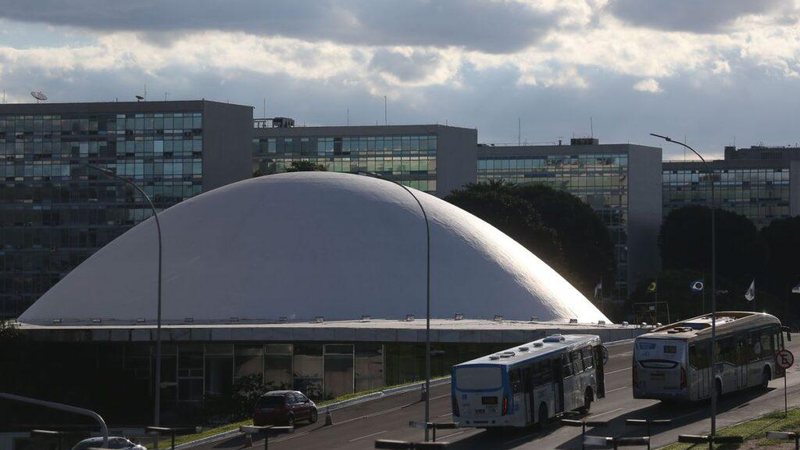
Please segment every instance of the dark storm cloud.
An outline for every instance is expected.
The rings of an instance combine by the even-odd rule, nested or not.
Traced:
[[[334,1],[330,0],[302,0],[265,2],[257,0],[179,0],[175,1],[147,0],[125,2],[104,0],[43,0],[35,2],[23,2],[16,0],[0,0],[0,16],[14,21],[37,22],[60,26],[72,26],[101,31],[129,31],[163,33],[205,30],[239,31],[266,36],[283,36],[312,41],[327,40],[346,44],[369,45],[384,45],[459,46],[494,53],[512,52],[526,47],[537,41],[556,21],[551,16],[514,2],[489,2],[478,0],[406,0],[375,1],[371,0]]]
[[[774,12],[785,3],[781,0],[628,0],[612,0],[608,6],[608,10],[618,18],[633,25],[669,31],[686,31],[698,33],[715,33],[725,31],[726,27],[740,17],[753,14],[764,14]]]

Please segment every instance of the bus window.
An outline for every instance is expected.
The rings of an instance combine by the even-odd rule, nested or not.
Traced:
[[[592,367],[593,365],[593,355],[592,348],[590,347],[586,347],[581,350],[581,352],[584,368],[588,369]]]
[[[773,338],[774,334],[769,334],[771,333],[765,331],[760,335],[761,349],[763,356],[770,356],[774,354],[775,350],[772,345]]]
[[[695,344],[689,346],[689,362],[691,366],[698,370],[708,368],[710,364],[710,351],[709,353],[710,346],[709,342],[702,342]]]
[[[522,391],[521,374],[520,369],[512,369],[509,373],[509,377],[511,388],[513,393],[518,393]]]
[[[561,355],[561,362],[563,369],[563,377],[565,378],[569,376],[573,375],[572,366],[568,353],[565,353]]]
[[[547,384],[552,383],[553,379],[552,368],[552,364],[550,360],[544,360],[536,363],[534,370],[532,374],[534,387],[542,386]]]
[[[581,354],[580,350],[570,352],[570,356],[573,366],[573,373],[577,374],[583,372],[584,368]]]
[[[733,338],[725,338],[727,339],[718,340],[716,343],[717,348],[716,351],[718,358],[717,359],[721,362],[728,362],[735,365],[737,364],[737,348]]]

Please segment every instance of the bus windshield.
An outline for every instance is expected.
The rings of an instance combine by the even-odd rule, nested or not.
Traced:
[[[496,390],[502,388],[502,372],[500,367],[496,366],[473,366],[458,368],[456,372],[456,387],[460,390]]]

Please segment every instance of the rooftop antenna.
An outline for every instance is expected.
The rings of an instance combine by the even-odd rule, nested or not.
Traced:
[[[164,92],[164,101],[166,102],[168,98],[168,94],[169,94],[168,92]]]
[[[349,126],[350,124],[350,120],[349,107],[347,108],[346,117],[346,125]]]
[[[384,95],[384,113],[385,125],[388,125],[387,102],[387,97],[388,96]]]
[[[36,103],[40,103],[42,101],[46,101],[47,97],[43,92],[39,91],[32,91],[30,94],[36,99]]]
[[[263,98],[263,117],[266,118],[266,98]]]
[[[590,115],[590,137],[593,138],[593,119]]]
[[[521,144],[521,119],[522,118],[518,117],[518,146],[522,145]]]
[[[144,83],[144,89],[143,96],[143,100],[146,100],[147,92],[146,83]]]

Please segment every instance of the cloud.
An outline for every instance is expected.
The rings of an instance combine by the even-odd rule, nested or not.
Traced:
[[[105,0],[42,0],[34,3],[11,0],[1,0],[0,16],[14,21],[46,23],[50,25],[76,27],[105,32],[131,31],[153,34],[154,41],[164,44],[173,41],[176,33],[215,30],[266,36],[294,38],[313,42],[328,41],[345,44],[372,46],[431,46],[440,48],[454,46],[494,53],[513,52],[533,44],[554,27],[559,9],[547,10],[515,1],[449,0],[388,0],[377,3],[372,0],[300,0],[267,2],[256,0],[179,0],[166,2],[159,0],[141,0],[133,2],[109,2]]]
[[[661,93],[662,91],[658,81],[652,78],[647,78],[649,79],[642,80],[634,84],[633,89],[637,91],[643,92],[656,93]]]
[[[608,10],[615,16],[632,25],[668,31],[686,31],[696,33],[718,33],[729,30],[736,20],[749,15],[768,15],[786,4],[785,0],[620,0],[612,0],[608,5]],[[777,17],[782,18],[786,15],[782,14]]]

